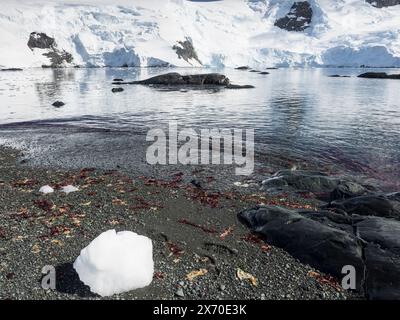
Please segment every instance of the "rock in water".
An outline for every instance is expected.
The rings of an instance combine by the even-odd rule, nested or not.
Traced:
[[[357,77],[359,78],[363,78],[378,79],[400,79],[400,74],[392,74],[390,75],[386,73],[382,72],[368,72],[361,74]]]
[[[400,0],[365,0],[369,3],[375,7],[380,8],[393,6],[398,5],[400,4]]]
[[[133,83],[142,84],[165,85],[215,85],[224,86],[230,83],[228,78],[224,75],[216,73],[203,74],[187,75],[181,75],[178,73],[169,73],[157,76],[145,80],[139,81]]]
[[[122,88],[112,88],[112,92],[115,93],[119,92],[123,92],[125,90]]]
[[[61,107],[65,105],[65,103],[61,101],[57,101],[53,103],[52,106],[57,107],[57,108]]]
[[[115,230],[109,230],[102,233],[83,249],[73,265],[79,276],[80,280],[90,287],[91,291],[102,296],[108,296],[148,286],[152,282],[154,269],[152,240],[148,238],[129,231],[116,232]]]
[[[303,31],[309,27],[311,23],[312,19],[313,13],[312,9],[308,1],[298,1],[293,4],[289,12],[285,17],[279,19],[275,22],[275,26],[288,31]]]

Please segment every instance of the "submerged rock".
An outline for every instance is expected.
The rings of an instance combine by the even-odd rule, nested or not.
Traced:
[[[330,75],[327,77],[338,78],[350,78],[350,76],[345,75],[341,75],[335,74],[334,75]]]
[[[285,17],[279,19],[275,22],[275,26],[288,31],[303,31],[309,27],[311,23],[312,19],[313,13],[311,6],[308,1],[296,1],[292,6],[290,10]]]
[[[357,77],[359,78],[363,78],[378,79],[400,79],[400,74],[389,74],[382,72],[368,72],[361,74]]]

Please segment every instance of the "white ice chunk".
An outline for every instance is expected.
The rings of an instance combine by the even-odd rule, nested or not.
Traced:
[[[61,188],[63,192],[65,192],[66,194],[70,194],[69,193],[78,191],[80,190],[76,187],[71,185],[66,185],[68,186],[64,186]]]
[[[43,186],[39,189],[39,192],[46,194],[51,193],[55,192],[54,191],[54,190],[51,186],[47,185]]]
[[[108,296],[148,286],[152,281],[153,277],[154,267],[152,248],[153,248],[151,239],[129,231],[116,232],[115,230],[109,230],[102,233],[83,249],[73,265],[79,276],[80,280],[90,287],[91,291],[102,296]]]

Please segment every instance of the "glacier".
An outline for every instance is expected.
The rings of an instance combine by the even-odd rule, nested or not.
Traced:
[[[114,1],[98,0],[75,1],[25,0],[21,1],[3,0],[0,15],[0,68],[18,67],[23,68],[48,66],[67,67],[149,67],[166,66],[189,67],[234,67],[247,65],[253,68],[276,67],[316,67],[333,66],[356,67],[400,67],[400,5],[379,8],[363,0],[309,0],[313,15],[310,25],[302,32],[287,31],[274,25],[277,20],[288,14],[295,1],[261,0],[232,0],[210,1],[169,0],[165,1],[145,0],[118,0]],[[27,46],[30,35],[36,36],[42,33],[55,41],[48,48]]]

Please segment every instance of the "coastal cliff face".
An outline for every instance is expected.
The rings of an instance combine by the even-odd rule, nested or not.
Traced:
[[[256,68],[276,66],[345,66],[400,67],[400,35],[398,31],[398,19],[400,12],[400,0],[363,0],[355,1],[345,0],[340,2],[324,0],[291,1],[265,0],[212,1],[190,1],[178,0],[162,2],[151,0],[120,0],[113,3],[101,0],[90,0],[84,5],[72,0],[57,2],[42,0],[36,2],[4,0],[0,17],[0,67],[66,67],[71,66],[94,67],[132,67],[173,66],[190,67],[195,66],[234,67],[246,65]]]

